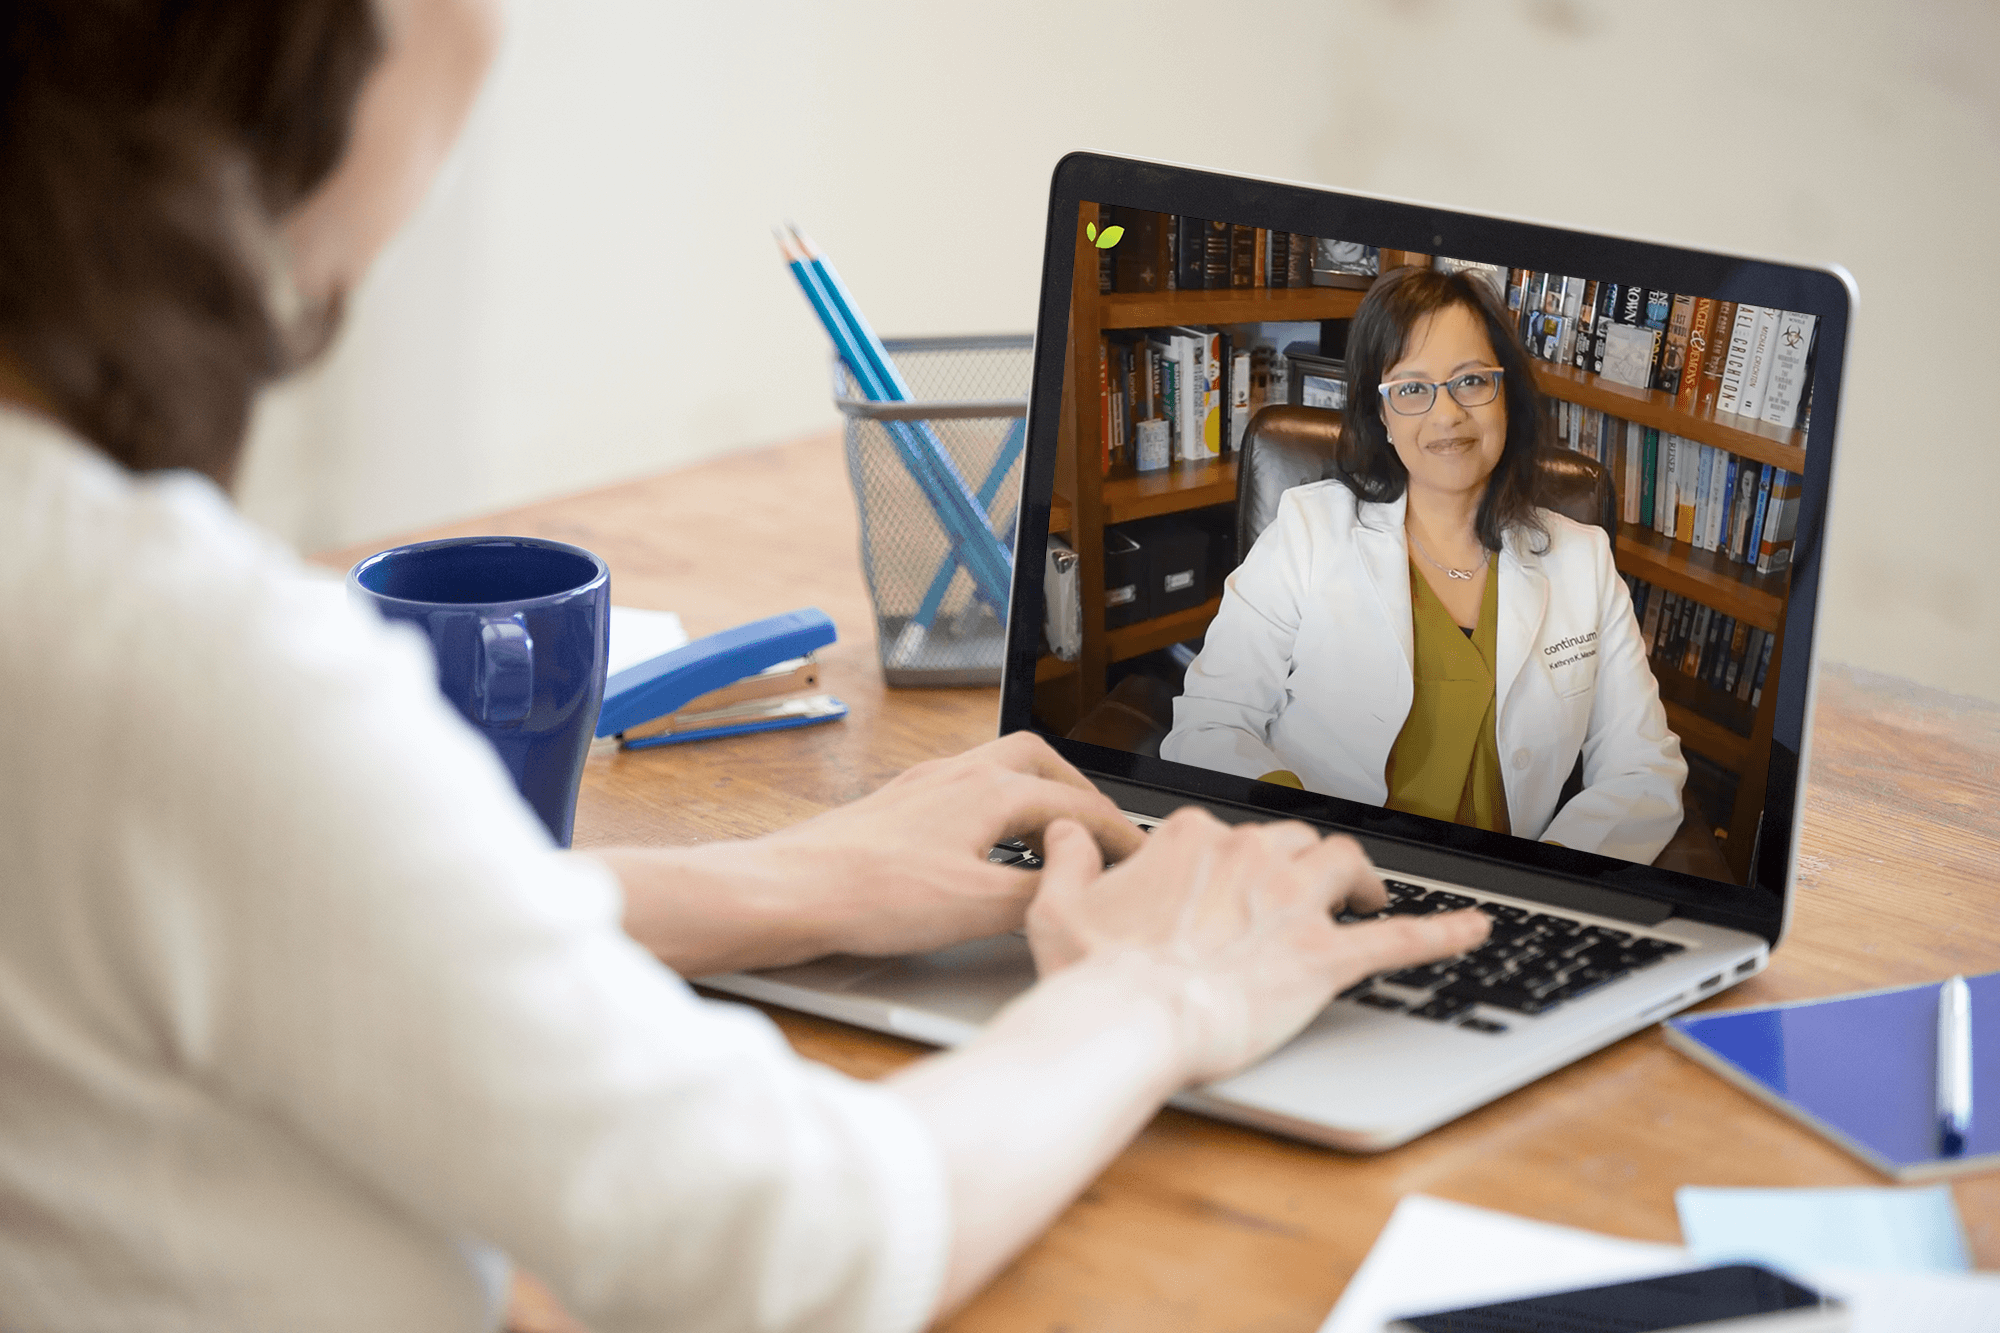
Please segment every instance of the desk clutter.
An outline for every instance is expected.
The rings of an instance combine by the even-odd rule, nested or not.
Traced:
[[[1380,1333],[1391,1321],[1429,1312],[1688,1271],[1759,1256],[1703,1244],[1682,1214],[1688,1246],[1638,1242],[1412,1193],[1402,1199],[1321,1328],[1319,1333]],[[1850,1333],[2000,1333],[2000,1275],[1949,1271],[1933,1263],[1882,1263],[1879,1256],[1837,1247],[1786,1274],[1845,1305]],[[1712,1191],[1717,1195],[1804,1194],[1806,1206],[1827,1206],[1826,1194],[1896,1196],[1927,1192],[1884,1189],[1872,1191]],[[1898,1202],[1846,1201],[1840,1215],[1849,1219],[1902,1208]]]
[[[616,668],[609,674],[595,732],[597,738],[615,737],[623,749],[637,749],[810,725],[844,717],[848,710],[843,701],[819,690],[818,666],[813,654],[836,640],[834,624],[821,610],[809,608],[769,617],[690,642],[673,614],[613,607],[609,659]]]
[[[843,415],[850,480],[859,512],[864,573],[877,614],[877,639],[886,680],[891,686],[974,686],[998,684],[1001,678],[1033,346],[1030,334],[886,340],[876,336],[827,258],[795,227],[778,236],[788,267],[834,345],[834,403]]]
[[[1903,987],[1814,1001],[1766,1005],[1672,1019],[1665,1026],[1669,1043],[1733,1084],[1808,1126],[1885,1175],[1901,1180],[1929,1179],[2000,1168],[2000,971],[1957,982]],[[1939,1021],[1946,997],[1956,989],[1968,997],[1970,1011],[1960,1029],[1958,1051],[1940,1039]],[[1941,1124],[1941,1084],[1963,1079],[1961,1122],[1954,1131]]]

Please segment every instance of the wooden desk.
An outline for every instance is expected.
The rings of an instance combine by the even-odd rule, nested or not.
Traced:
[[[1789,1186],[1882,1183],[1862,1165],[1669,1050],[1655,1029],[1636,1035],[1400,1149],[1378,1157],[1350,1157],[1171,1111],[1161,1114],[1049,1231],[948,1327],[954,1330],[1314,1330],[1403,1194],[1418,1191],[1637,1239],[1678,1241],[1672,1192],[1679,1184]],[[694,635],[811,603],[833,616],[842,640],[822,655],[826,685],[852,707],[846,722],[801,731],[590,758],[578,812],[576,844],[669,844],[759,833],[864,793],[914,761],[976,744],[995,733],[994,690],[887,691],[877,670],[870,608],[859,570],[855,519],[836,440],[824,436],[423,534],[526,533],[584,544],[609,560],[619,603],[678,611]],[[1722,995],[1711,1008],[1801,998],[2000,968],[2000,707],[1837,666],[1822,674],[1793,931],[1766,973]],[[799,1052],[865,1078],[903,1065],[923,1048],[815,1019],[773,1011]],[[2000,1268],[2000,1173],[1953,1186],[1979,1268]],[[347,564],[373,547],[328,555],[327,563]]]

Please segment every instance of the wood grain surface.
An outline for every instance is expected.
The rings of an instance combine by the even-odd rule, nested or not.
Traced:
[[[1678,1241],[1672,1193],[1678,1185],[1819,1186],[1883,1183],[1859,1162],[1668,1049],[1656,1028],[1636,1035],[1386,1155],[1356,1157],[1164,1111],[1033,1247],[946,1327],[957,1332],[1214,1330],[1255,1333],[1316,1329],[1401,1196],[1416,1191],[1642,1240]],[[418,534],[526,533],[584,544],[610,562],[615,602],[678,611],[694,635],[800,606],[819,605],[837,622],[841,642],[822,653],[826,687],[850,704],[850,718],[828,726],[625,754],[605,747],[591,754],[577,816],[577,845],[670,844],[758,834],[864,793],[907,765],[993,736],[998,694],[991,690],[888,691],[882,682],[839,441],[830,435],[730,456],[683,471]],[[1703,1006],[1720,1009],[2000,969],[2000,706],[1834,665],[1821,672],[1795,915],[1769,970]],[[772,1014],[801,1054],[868,1078],[920,1056],[920,1046],[775,1009]],[[2000,1269],[2000,1173],[1952,1185],[1978,1267]],[[322,556],[338,567],[390,542]]]

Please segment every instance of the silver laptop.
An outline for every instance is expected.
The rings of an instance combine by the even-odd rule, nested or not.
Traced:
[[[1790,906],[1812,701],[1816,601],[1853,286],[1845,273],[1155,163],[1077,154],[1059,163],[1052,185],[999,729],[1038,731],[1144,827],[1193,802],[1230,821],[1296,818],[1359,838],[1390,885],[1394,913],[1476,906],[1494,919],[1493,938],[1473,955],[1369,979],[1337,997],[1299,1037],[1257,1067],[1177,1097],[1180,1107],[1353,1151],[1390,1148],[1758,972],[1783,934]],[[1282,717],[1313,690],[1303,617],[1293,640],[1263,641],[1283,537],[1259,545],[1292,485],[1290,523],[1332,523],[1362,466],[1341,449],[1350,409],[1384,404],[1369,293],[1412,266],[1484,283],[1503,389],[1532,383],[1537,393],[1509,406],[1508,438],[1536,444],[1543,507],[1571,516],[1570,550],[1604,528],[1620,578],[1591,631],[1529,615],[1524,666],[1497,673],[1496,728],[1518,740],[1539,699],[1622,691],[1573,736],[1554,721],[1506,753],[1545,786],[1510,776],[1508,833],[1477,827],[1469,802],[1440,819],[1373,776],[1407,716],[1339,731],[1368,710],[1320,702],[1312,725]],[[1025,940],[1013,933],[914,958],[835,958],[782,970],[705,979],[710,988],[940,1045],[959,1044],[1034,978]],[[1294,674],[1262,714],[1232,691],[1259,660]],[[1611,667],[1579,684],[1573,667],[1596,629]],[[1382,631],[1314,607],[1319,639]],[[1408,392],[1476,399],[1491,386],[1477,375]],[[1644,783],[1623,775],[1637,734],[1651,747]],[[1220,715],[1237,733],[1197,744]],[[1026,848],[1008,846],[994,859],[1033,864]],[[1670,744],[1644,723],[1663,714]]]

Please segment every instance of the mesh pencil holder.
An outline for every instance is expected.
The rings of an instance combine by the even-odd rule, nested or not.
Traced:
[[[844,416],[846,457],[859,515],[862,564],[877,616],[878,647],[886,681],[890,686],[965,686],[999,683],[1005,646],[1006,586],[1019,497],[1033,341],[1026,334],[887,339],[883,345],[910,388],[908,402],[867,401],[844,363],[834,358],[834,401]]]

